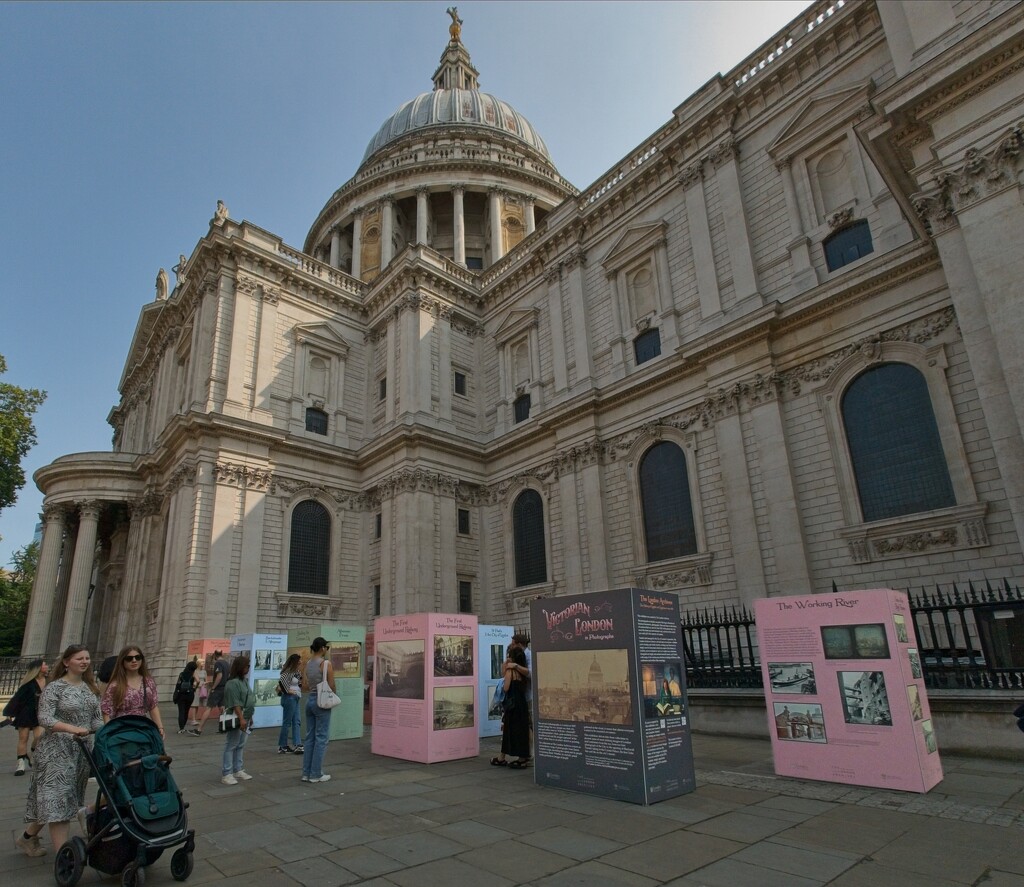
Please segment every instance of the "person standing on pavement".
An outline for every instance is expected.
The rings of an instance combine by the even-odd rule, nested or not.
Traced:
[[[46,731],[39,742],[26,807],[24,832],[15,836],[15,845],[30,857],[42,857],[47,851],[40,846],[39,835],[44,825],[48,825],[51,842],[56,850],[67,841],[70,820],[74,818],[84,802],[90,772],[88,762],[75,737],[87,737],[103,725],[98,689],[91,667],[89,650],[83,645],[70,645],[52,672],[52,679],[39,698],[38,722]]]
[[[318,637],[313,640],[310,648],[313,655],[307,663],[305,673],[305,689],[308,694],[306,706],[307,729],[304,746],[302,782],[327,782],[331,777],[323,772],[323,762],[329,740],[331,709],[323,709],[317,703],[317,685],[322,681],[326,681],[331,689],[336,692],[333,666],[328,657],[330,646],[323,637]]]
[[[223,706],[226,712],[233,711],[238,719],[238,728],[230,730],[226,733],[222,764],[222,784],[234,785],[241,781],[246,781],[252,778],[244,769],[244,749],[251,730],[255,703],[255,695],[249,686],[247,678],[250,668],[250,658],[245,655],[239,655],[232,663],[229,676],[223,695]]]
[[[227,661],[222,658],[222,651],[214,650],[213,678],[212,683],[208,696],[206,708],[197,727],[186,731],[187,735],[196,736],[201,736],[204,725],[214,709],[221,709],[224,705],[224,694],[226,683],[229,678]]]
[[[29,662],[27,670],[18,689],[3,709],[3,713],[18,731],[16,775],[23,775],[31,764],[29,756],[29,737],[32,736],[32,751],[43,734],[43,729],[38,725],[37,712],[38,700],[46,684],[46,677],[49,671],[47,663],[41,659],[35,659]]]
[[[299,705],[300,705],[302,676],[301,669],[301,656],[295,652],[286,661],[280,673],[278,686],[282,709],[282,722],[279,735],[278,754],[304,753],[304,748],[301,743]],[[290,734],[293,744],[288,744]]]
[[[175,689],[173,693],[173,700],[178,708],[178,734],[185,733],[189,712],[194,702],[197,683],[195,676],[197,665],[195,661],[189,661],[176,680]]]
[[[158,705],[159,701],[156,685],[147,668],[144,655],[138,646],[130,645],[123,648],[119,654],[110,680],[102,696],[101,709],[105,723],[115,718],[127,715],[150,717],[163,738],[164,730]]]

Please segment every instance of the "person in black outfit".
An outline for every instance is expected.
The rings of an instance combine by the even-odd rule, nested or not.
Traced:
[[[49,666],[41,659],[35,659],[29,662],[27,670],[18,689],[3,709],[3,713],[18,731],[17,760],[15,775],[23,775],[31,764],[29,756],[29,737],[32,736],[32,751],[43,732],[37,721],[37,708],[39,697],[45,685]]]
[[[509,648],[506,660],[503,667],[504,673],[503,687],[505,691],[501,751],[500,755],[490,760],[493,766],[507,766],[511,769],[526,769],[530,756],[530,718],[525,690],[526,681],[522,673],[527,672],[526,657],[523,648],[517,644],[512,644]],[[506,755],[516,755],[516,760],[508,761]]]
[[[178,708],[178,734],[185,734],[189,712],[194,702],[197,683],[195,676],[198,664],[194,661],[190,661],[177,678],[172,698]]]

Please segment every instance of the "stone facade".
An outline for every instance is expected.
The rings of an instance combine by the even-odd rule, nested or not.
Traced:
[[[457,103],[459,120],[421,124],[400,109],[375,138],[359,170],[329,199],[300,250],[220,207],[168,294],[143,307],[113,412],[114,452],[68,455],[35,473],[44,501],[45,530],[24,651],[35,655],[82,639],[97,651],[142,642],[163,674],[177,669],[188,639],[287,629],[311,622],[369,623],[374,615],[471,607],[484,622],[524,624],[530,598],[633,584],[679,595],[680,608],[746,603],[761,595],[827,593],[832,587],[917,586],[1018,569],[1024,535],[1024,355],[1021,163],[1024,92],[1024,6],[1018,2],[835,2],[818,3],[733,71],[713,78],[605,178],[579,193],[557,173],[540,140],[519,113],[480,91],[468,53],[454,35],[433,78],[440,95]],[[872,368],[911,366],[930,404],[949,488],[943,503],[867,520],[843,405],[850,386]],[[645,461],[659,443],[672,443],[689,497],[694,545],[671,556],[651,556],[654,487],[640,482]],[[323,594],[297,581],[292,560],[310,547],[296,510],[322,505]],[[537,562],[520,565],[519,506],[539,494],[542,534],[530,543]]]

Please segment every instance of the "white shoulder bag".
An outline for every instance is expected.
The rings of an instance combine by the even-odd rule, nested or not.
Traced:
[[[317,706],[324,709],[332,709],[341,703],[341,699],[330,687],[327,681],[327,661],[324,659],[322,671],[322,681],[317,684],[316,693]]]

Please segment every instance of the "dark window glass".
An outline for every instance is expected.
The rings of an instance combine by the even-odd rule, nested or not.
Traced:
[[[328,591],[331,519],[328,510],[316,501],[308,500],[298,504],[292,513],[289,564],[288,592],[292,594],[311,594],[326,595]]]
[[[661,354],[660,331],[656,328],[645,331],[634,340],[634,345],[636,364],[639,365]]]
[[[306,412],[305,421],[306,430],[309,432],[326,435],[328,430],[328,418],[327,413],[322,410],[314,408],[307,408]]]
[[[873,521],[953,506],[956,502],[926,382],[918,370],[906,364],[892,363],[869,369],[854,380],[842,397],[842,415],[864,521]]]
[[[698,553],[685,455],[679,446],[670,442],[657,443],[647,451],[640,464],[639,475],[647,555],[648,561],[656,561]]]
[[[470,513],[468,509],[458,508],[457,513],[458,533],[462,535],[470,535]]]
[[[866,220],[860,220],[835,232],[822,242],[829,271],[833,271],[873,252],[873,245],[869,225]]]
[[[513,533],[516,587],[541,583],[547,581],[543,506],[540,494],[532,490],[525,490],[517,499],[513,507]]]
[[[466,381],[466,374],[456,371],[454,374],[454,393],[465,397],[467,388]]]
[[[514,412],[514,420],[516,424],[530,417],[531,399],[530,394],[526,393],[516,398],[513,404]]]
[[[375,538],[380,539],[382,535],[382,513],[375,513]]]
[[[483,266],[483,261],[482,257],[466,256],[466,267],[470,270],[482,270]]]
[[[459,581],[458,585],[459,609],[459,613],[472,613],[472,583],[468,581]]]
[[[379,380],[378,387],[378,397],[379,401],[385,401],[387,394],[387,381],[386,377]]]
[[[373,586],[373,614],[378,617],[381,613],[381,587],[378,583]]]

